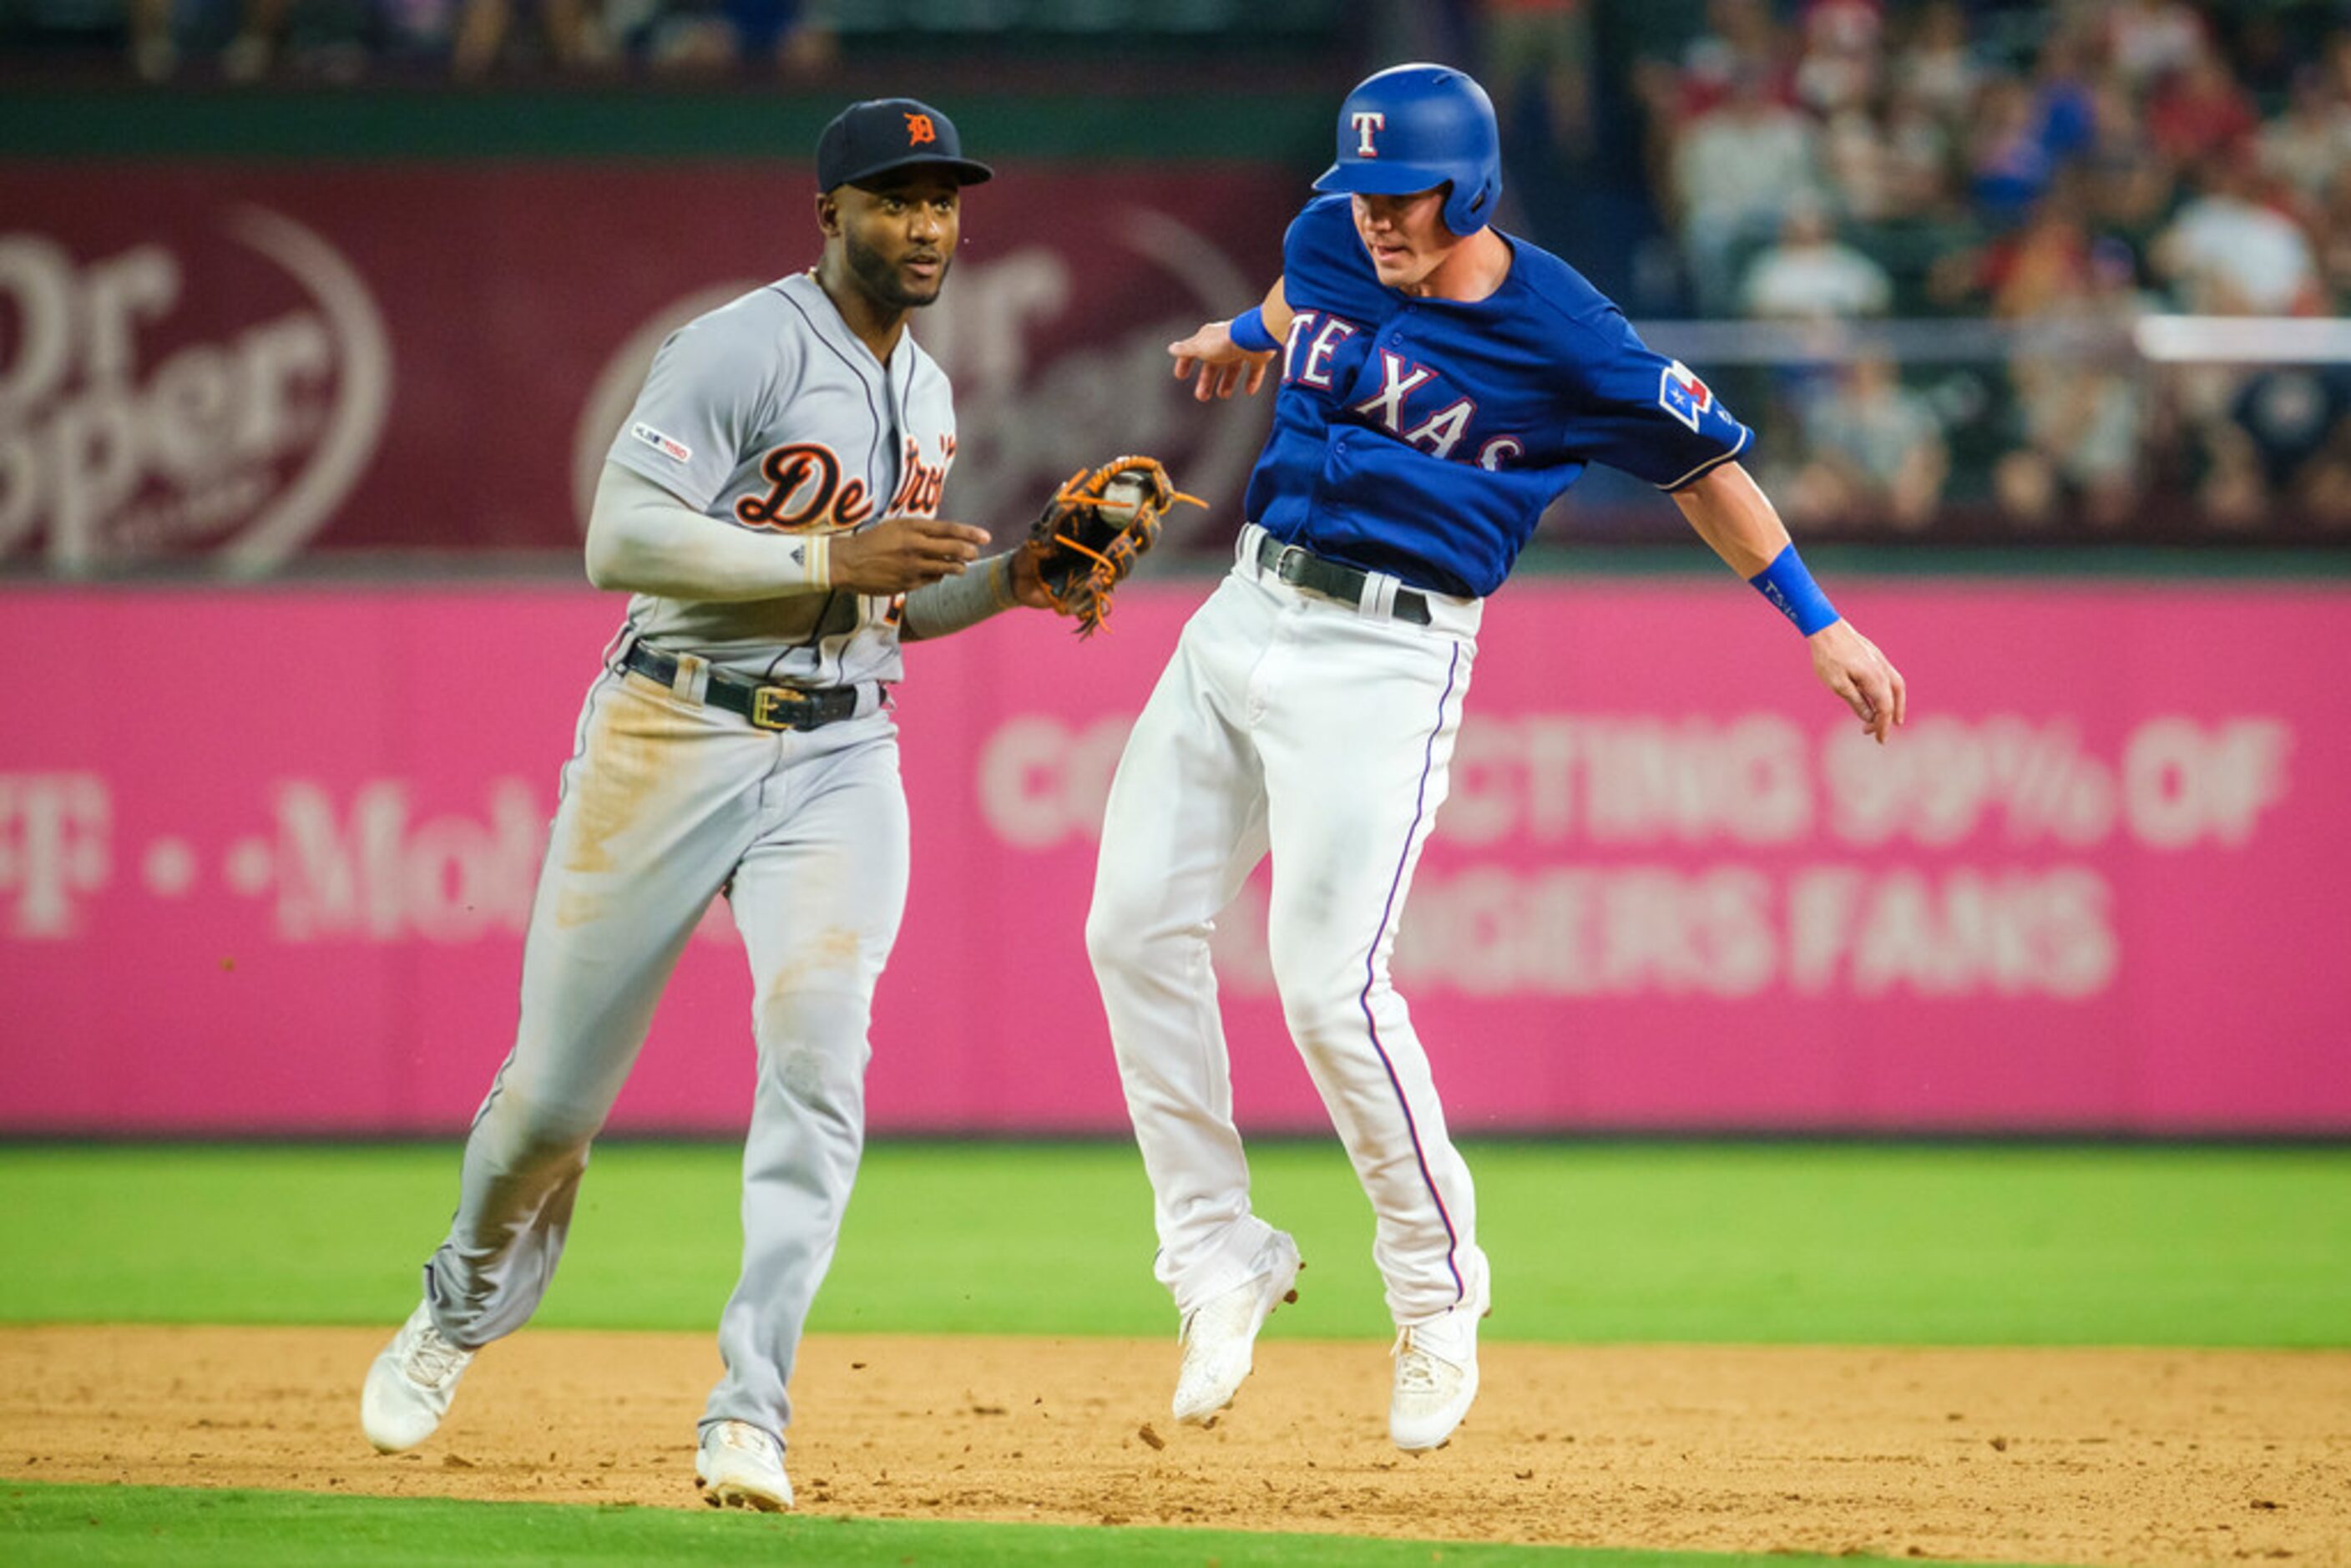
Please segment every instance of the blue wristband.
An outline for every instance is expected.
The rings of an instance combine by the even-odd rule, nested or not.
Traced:
[[[1792,543],[1783,549],[1764,570],[1748,580],[1771,604],[1791,620],[1806,637],[1841,619],[1812,577]]]
[[[1281,343],[1264,324],[1262,307],[1253,307],[1233,319],[1228,324],[1228,335],[1237,347],[1250,352],[1268,352],[1277,350]]]

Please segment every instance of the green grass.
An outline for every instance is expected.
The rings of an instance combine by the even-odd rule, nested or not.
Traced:
[[[1589,1342],[2338,1346],[2351,1343],[2351,1148],[1514,1143],[1468,1147],[1498,1295],[1490,1338]],[[414,1302],[418,1265],[438,1240],[456,1196],[454,1146],[32,1146],[0,1147],[0,1321],[392,1323]],[[1173,1313],[1151,1278],[1148,1195],[1134,1153],[1123,1144],[874,1145],[811,1330],[1165,1335]],[[734,1276],[738,1151],[727,1145],[607,1144],[596,1152],[561,1274],[538,1322],[551,1326],[709,1330]],[[1310,1263],[1301,1308],[1273,1320],[1273,1335],[1378,1338],[1389,1332],[1370,1257],[1370,1215],[1336,1143],[1268,1144],[1252,1155],[1259,1209],[1297,1234]]]
[[[2351,1344],[2351,1148],[1514,1143],[1469,1147],[1499,1301],[1491,1337],[1568,1341],[2332,1345]],[[1577,1568],[1755,1568],[1823,1559],[1559,1550],[1165,1530],[1056,1528],[12,1483],[0,1486],[0,1562],[38,1563],[663,1563],[741,1553],[822,1563],[1447,1564],[1560,1563]],[[0,1146],[0,1322],[392,1322],[413,1302],[418,1264],[438,1239],[455,1196],[455,1146]],[[1172,1313],[1150,1277],[1149,1197],[1133,1150],[1122,1145],[878,1145],[872,1151],[814,1330],[1165,1334]],[[538,1321],[549,1325],[709,1330],[733,1277],[738,1151],[723,1145],[612,1144],[600,1149],[584,1188],[563,1273]],[[1297,1233],[1311,1264],[1301,1308],[1273,1319],[1273,1335],[1384,1336],[1364,1200],[1334,1143],[1265,1145],[1253,1156],[1259,1207]]]
[[[829,1568],[896,1568],[900,1564],[1120,1564],[1122,1568],[1287,1568],[1293,1564],[1353,1568],[1514,1568],[1520,1564],[1579,1568],[1780,1568],[1833,1561],[1814,1556],[1687,1553],[1404,1542],[1328,1536],[1113,1527],[1013,1526],[704,1512],[624,1507],[570,1507],[228,1490],[197,1491],[13,1483],[0,1487],[0,1559],[14,1563],[158,1563],[178,1568],[286,1563],[334,1565],[480,1563],[512,1568],[528,1565],[705,1563],[732,1560],[824,1563]]]

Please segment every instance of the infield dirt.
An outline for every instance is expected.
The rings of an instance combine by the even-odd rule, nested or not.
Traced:
[[[1267,1340],[1237,1406],[1211,1429],[1173,1427],[1165,1412],[1176,1347],[1163,1341],[814,1336],[801,1351],[789,1464],[803,1511],[883,1517],[1190,1526],[1661,1549],[1813,1552],[2151,1568],[2264,1561],[2351,1563],[2351,1353],[1486,1345],[1479,1404],[1448,1448],[1416,1459],[1385,1439],[1386,1357],[1378,1343]],[[377,1456],[357,1428],[357,1387],[384,1331],[61,1326],[0,1330],[0,1474],[15,1479],[693,1507],[691,1438],[716,1352],[701,1337],[528,1330],[483,1354],[441,1433],[414,1454]]]

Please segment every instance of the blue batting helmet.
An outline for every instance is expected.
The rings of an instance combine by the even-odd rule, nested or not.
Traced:
[[[1489,223],[1501,189],[1499,134],[1493,104],[1481,86],[1463,71],[1434,64],[1417,63],[1396,66],[1368,78],[1348,95],[1338,118],[1336,162],[1313,183],[1316,190],[1371,194],[1407,195],[1451,183],[1442,219],[1455,235],[1466,236]]]

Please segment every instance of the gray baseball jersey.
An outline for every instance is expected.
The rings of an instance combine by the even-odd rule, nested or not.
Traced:
[[[739,1420],[780,1437],[791,1419],[787,1387],[806,1314],[832,1254],[862,1148],[871,998],[900,925],[910,849],[893,716],[877,704],[813,730],[777,732],[609,662],[590,687],[562,787],[526,939],[517,1040],[468,1134],[457,1212],[423,1276],[433,1324],[450,1343],[472,1350],[513,1331],[535,1312],[561,1255],[589,1149],[635,1061],[666,980],[713,897],[729,900],[752,976],[758,1061],[744,1169],[742,1272],[718,1326],[724,1372],[706,1402],[703,1426]],[[956,438],[950,384],[907,332],[882,364],[810,275],[757,290],[695,320],[665,341],[611,458],[713,520],[806,540],[889,515],[935,514]],[[638,640],[761,681],[826,687],[897,678],[900,599],[810,591],[739,603],[634,596],[628,628]]]
[[[734,526],[798,536],[840,530],[893,514],[935,516],[956,447],[956,421],[948,380],[906,330],[884,366],[851,331],[811,274],[799,273],[749,293],[692,321],[664,342],[609,459],[660,485],[695,509]],[[902,672],[897,635],[901,601],[839,591],[737,602],[698,602],[640,594],[631,600],[628,623],[640,638],[669,653],[697,654],[726,673],[810,687],[897,680]]]

